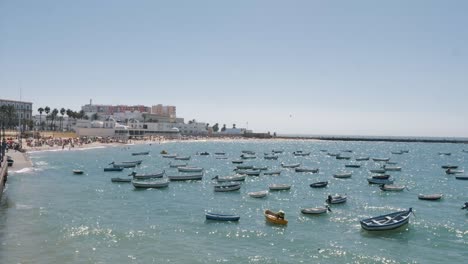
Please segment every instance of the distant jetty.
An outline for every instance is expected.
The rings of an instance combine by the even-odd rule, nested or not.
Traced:
[[[354,136],[278,136],[275,138],[282,139],[292,139],[313,140],[317,140],[340,141],[357,141],[380,142],[396,142],[417,143],[445,143],[468,144],[468,139],[462,138],[408,138],[386,137],[376,137]]]

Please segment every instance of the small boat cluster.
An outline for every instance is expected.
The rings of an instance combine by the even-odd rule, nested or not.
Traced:
[[[230,175],[217,175],[211,177],[214,192],[238,192],[248,177],[271,176],[280,176],[283,171],[313,174],[319,173],[320,168],[303,166],[304,158],[310,156],[311,152],[302,150],[298,150],[291,153],[297,160],[292,163],[285,163],[281,157],[288,154],[281,150],[274,150],[259,157],[254,151],[245,150],[235,159],[231,160],[234,173]],[[127,175],[131,177],[115,177],[110,180],[116,183],[132,183],[135,189],[164,188],[169,186],[171,181],[202,181],[205,173],[205,168],[189,165],[190,155],[181,156],[162,151],[160,156],[164,159],[171,159],[166,168],[162,168],[158,171],[147,173],[136,172],[138,167],[142,164],[143,160],[112,162],[103,170],[118,172],[131,168],[135,170]],[[389,172],[399,172],[403,169],[388,157],[353,156],[353,150],[343,150],[339,153],[332,153],[325,150],[319,151],[339,160],[345,160],[344,169],[361,169],[365,166],[371,165],[373,167],[365,168],[369,171],[370,177],[366,179],[368,183],[378,186],[380,190],[388,192],[399,192],[409,189],[404,185],[395,184]],[[369,231],[386,230],[395,229],[408,223],[412,208],[407,210],[394,212],[361,220],[360,223],[362,228]],[[345,203],[349,197],[345,194],[336,194],[325,197],[326,206],[301,208],[300,213],[307,215],[318,215],[333,211],[329,206]],[[267,186],[262,190],[258,190],[246,193],[250,198],[263,198],[276,191],[287,191],[293,188],[292,184],[284,183],[275,183]],[[288,222],[283,211],[264,210],[264,215],[267,222],[273,224],[286,225]],[[238,221],[241,216],[212,212],[205,212],[206,220],[229,221]],[[455,175],[456,179],[467,180],[467,176],[463,175],[464,171],[459,169],[457,165],[441,165],[447,175]],[[353,175],[353,171],[338,171],[330,176],[335,179],[333,184],[347,181]],[[275,165],[281,169],[270,170],[269,166],[254,166],[250,161],[262,157],[270,162],[281,161]],[[440,193],[419,194],[417,199],[436,201],[444,196]],[[323,179],[310,183],[310,188],[325,188],[329,185],[330,181]],[[217,159],[228,159],[225,152],[215,152],[213,156]],[[391,155],[402,155],[409,152],[408,150],[391,151]],[[132,156],[149,155],[150,151],[132,153]],[[198,152],[194,155],[210,157],[210,153],[205,152]],[[73,174],[83,174],[82,170],[73,170]],[[439,152],[439,155],[448,156],[452,153]],[[168,175],[167,171],[178,171]],[[468,209],[467,202],[462,209]]]

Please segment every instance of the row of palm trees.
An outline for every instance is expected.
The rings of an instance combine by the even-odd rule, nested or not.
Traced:
[[[63,126],[64,115],[66,114],[69,118],[73,118],[74,120],[79,119],[88,119],[83,110],[77,112],[70,109],[66,109],[62,107],[59,111],[57,108],[52,109],[48,106],[44,107],[40,107],[36,110],[40,113],[40,119],[39,123],[42,130],[49,128],[51,130],[56,130],[57,126],[56,122],[59,121],[59,129],[62,130]],[[46,115],[45,122],[42,121],[42,115],[44,112]],[[59,112],[61,116],[58,116]]]

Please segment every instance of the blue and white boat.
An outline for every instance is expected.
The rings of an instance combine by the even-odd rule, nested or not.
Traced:
[[[398,228],[408,223],[409,221],[409,217],[412,211],[412,208],[407,209],[409,210],[396,212],[389,214],[378,216],[361,220],[360,223],[362,228],[369,231],[379,231],[390,230]]]
[[[367,180],[369,184],[393,184],[394,181],[389,179],[384,179],[372,178],[368,178]]]
[[[239,217],[241,216],[237,215],[223,214],[208,212],[205,213],[207,221],[208,220],[225,221],[237,221],[241,218]]]

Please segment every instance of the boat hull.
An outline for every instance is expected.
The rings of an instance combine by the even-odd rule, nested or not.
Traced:
[[[208,220],[223,221],[238,221],[240,218],[240,216],[236,215],[218,214],[216,213],[207,212],[205,213],[207,221]]]

